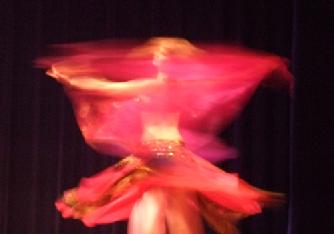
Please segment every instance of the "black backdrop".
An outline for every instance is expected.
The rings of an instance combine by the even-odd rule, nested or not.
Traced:
[[[330,144],[332,140],[328,107],[323,98],[330,101],[329,94],[331,90],[330,67],[331,54],[327,44],[331,37],[330,14],[331,10],[330,1],[319,1],[309,5],[297,0],[266,1],[219,0],[205,1],[143,0],[139,1],[93,0],[34,0],[27,1],[9,0],[1,4],[1,73],[0,77],[1,91],[0,109],[0,233],[20,234],[49,233],[125,233],[125,222],[88,229],[78,221],[61,219],[55,210],[53,203],[63,190],[76,185],[81,177],[91,175],[113,163],[115,159],[97,154],[85,145],[75,122],[69,101],[58,84],[45,76],[43,72],[33,68],[33,60],[50,44],[113,38],[148,38],[152,36],[175,36],[184,37],[192,41],[221,42],[231,42],[276,53],[290,59],[296,82],[294,95],[290,99],[287,92],[260,88],[242,114],[222,135],[241,152],[239,159],[221,164],[227,170],[240,173],[241,177],[255,185],[267,189],[287,193],[287,202],[282,208],[267,210],[261,215],[247,219],[240,224],[242,233],[273,234],[283,234],[332,233],[334,220],[332,215],[333,205],[330,194],[332,161]]]

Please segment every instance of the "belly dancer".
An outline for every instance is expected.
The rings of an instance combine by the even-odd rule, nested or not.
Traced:
[[[289,85],[292,81],[284,60],[276,56],[236,47],[219,45],[200,45],[196,47],[184,39],[174,38],[154,38],[143,44],[137,44],[133,42],[105,42],[83,43],[58,46],[63,55],[39,58],[38,65],[48,69],[47,73],[63,85],[72,102],[76,117],[82,134],[89,145],[102,154],[123,157],[118,163],[91,177],[82,179],[77,187],[65,191],[62,197],[56,201],[56,206],[64,218],[81,219],[87,227],[129,219],[128,234],[200,234],[204,232],[202,222],[206,221],[217,233],[232,234],[238,233],[236,226],[238,220],[244,217],[260,213],[262,208],[282,200],[282,194],[265,191],[251,186],[233,174],[227,173],[210,163],[234,157],[235,151],[216,137],[217,133],[233,120],[242,109],[258,86],[264,82]]]

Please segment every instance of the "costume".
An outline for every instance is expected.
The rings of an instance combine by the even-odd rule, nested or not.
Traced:
[[[143,44],[137,44],[133,42],[110,42],[86,43],[59,46],[64,53],[60,56],[43,57],[37,63],[49,69],[47,73],[62,83],[71,99],[81,131],[87,143],[96,150],[107,155],[117,155],[123,158],[120,162],[92,177],[82,179],[78,187],[65,192],[63,197],[56,202],[57,209],[62,212],[63,217],[80,219],[88,226],[129,219],[128,234],[170,233],[203,233],[201,221],[203,217],[217,232],[230,234],[237,233],[235,225],[240,218],[259,213],[264,205],[277,202],[283,198],[280,194],[260,190],[249,185],[235,175],[227,173],[208,162],[234,157],[234,151],[214,136],[235,118],[255,90],[264,80],[290,84],[291,78],[284,60],[276,56],[230,46],[212,45],[200,45],[196,47],[185,40],[176,38],[155,38]]]

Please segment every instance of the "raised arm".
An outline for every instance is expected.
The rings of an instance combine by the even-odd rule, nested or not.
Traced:
[[[101,77],[91,77],[87,76],[79,77],[73,77],[63,72],[61,68],[54,64],[47,73],[67,88],[80,90],[100,95],[113,97],[118,98],[123,98],[132,97],[140,95],[147,93],[157,92],[162,89],[165,83],[164,78],[143,78],[121,82],[117,82]]]

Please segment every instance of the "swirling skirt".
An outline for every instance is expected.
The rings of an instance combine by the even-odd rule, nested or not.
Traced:
[[[252,187],[233,174],[227,173],[180,146],[176,147],[166,146],[162,148],[156,147],[151,148],[150,153],[155,155],[149,159],[141,157],[130,156],[94,176],[82,179],[78,187],[65,191],[62,197],[56,202],[56,206],[64,218],[73,218],[82,220],[85,225],[90,227],[100,224],[112,223],[117,221],[129,219],[128,234],[161,234],[165,233],[178,234],[190,234],[203,233],[202,220],[206,221],[217,233],[232,234],[238,233],[236,226],[237,221],[244,217],[260,213],[263,206],[279,202],[283,199],[281,194],[269,192]]]

